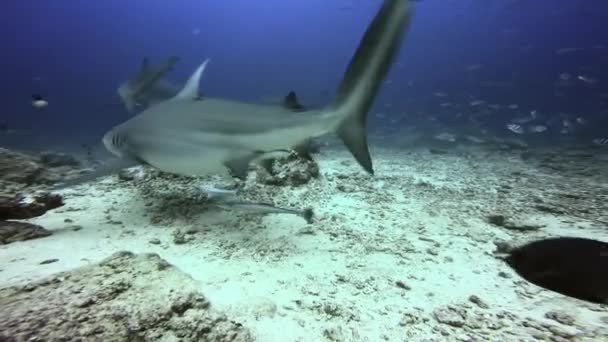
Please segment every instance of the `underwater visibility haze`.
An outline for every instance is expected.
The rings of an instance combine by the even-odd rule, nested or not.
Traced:
[[[25,1],[14,2],[0,13],[4,68],[0,91],[3,105],[0,117],[0,340],[212,341],[608,341],[608,29],[608,3],[601,1],[449,0],[85,1]]]

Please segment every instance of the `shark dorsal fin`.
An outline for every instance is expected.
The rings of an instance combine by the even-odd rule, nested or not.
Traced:
[[[195,100],[199,98],[199,86],[201,77],[210,59],[206,59],[195,71],[192,75],[188,80],[183,88],[174,98],[176,100]]]

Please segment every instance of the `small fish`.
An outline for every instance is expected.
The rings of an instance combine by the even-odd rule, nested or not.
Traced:
[[[483,104],[486,102],[482,100],[474,100],[470,102],[469,105],[475,107],[473,106],[478,106]]]
[[[538,112],[536,110],[532,110],[531,112],[530,110],[530,114],[533,119],[536,119],[537,117]]]
[[[443,107],[448,107],[452,106],[452,103],[450,102],[443,102],[445,103],[441,103],[440,106]]]
[[[561,73],[559,76],[560,79],[564,81],[568,81],[571,77],[571,75],[567,73]]]
[[[582,75],[578,75],[577,78],[578,79],[584,82],[589,84],[593,84],[597,83],[597,80],[593,78],[586,76]]]
[[[456,141],[456,137],[452,134],[451,133],[443,132],[444,133],[440,133],[434,136],[434,138],[438,140],[450,142],[454,142]]]
[[[507,124],[506,127],[511,131],[517,134],[522,134],[524,133],[524,129],[521,125],[517,124]]]
[[[571,127],[572,127],[572,123],[571,121],[567,119],[563,119],[562,122],[562,126],[566,128]]]
[[[382,119],[386,118],[386,114],[379,112],[381,113],[376,113],[375,116],[380,119]]]
[[[471,135],[465,135],[464,137],[468,140],[474,143],[479,143],[477,144],[485,143],[485,140],[482,139]]]
[[[442,92],[434,92],[433,94],[437,97],[448,97],[448,95],[446,93]]]
[[[559,49],[558,49],[554,52],[558,55],[561,55],[578,51],[582,50],[582,48],[561,48]]]
[[[520,107],[516,104],[511,104],[507,106],[508,108],[514,110],[519,108]]]
[[[547,131],[548,128],[546,126],[542,125],[533,125],[528,128],[528,131],[531,133],[541,133]]]
[[[608,146],[608,138],[597,138],[592,140],[593,143],[599,146]]]
[[[466,70],[470,71],[474,71],[479,69],[483,67],[483,65],[479,64],[476,64],[472,65],[468,65],[466,68]]]
[[[581,117],[578,117],[577,116],[576,121],[579,125],[583,125],[587,123],[587,120],[585,118]]]
[[[48,101],[43,98],[40,94],[33,94],[32,97],[32,106],[36,108],[43,108],[48,106]]]
[[[568,296],[595,303],[608,304],[608,252],[608,243],[596,240],[572,237],[559,237],[535,241],[509,251],[509,255],[505,260],[509,266],[515,270],[521,277],[534,284],[549,290]]]

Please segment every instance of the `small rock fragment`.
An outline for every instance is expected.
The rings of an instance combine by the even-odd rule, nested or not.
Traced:
[[[56,258],[51,258],[53,259],[48,259],[44,260],[39,263],[41,265],[47,264],[54,263],[60,260]]]

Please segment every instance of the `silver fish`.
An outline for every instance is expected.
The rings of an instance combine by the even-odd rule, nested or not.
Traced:
[[[308,224],[311,224],[313,219],[313,213],[312,209],[308,209],[300,210],[283,208],[272,205],[274,204],[241,201],[237,198],[238,194],[238,190],[229,190],[210,187],[202,187],[198,188],[207,195],[210,205],[227,210],[234,210],[244,212],[251,214],[290,214],[299,216],[305,219]]]
[[[599,146],[608,146],[608,138],[597,138],[592,140],[593,143]]]
[[[525,132],[523,127],[517,124],[507,124],[506,127],[511,131],[517,134],[522,134]]]
[[[411,20],[412,9],[407,0],[384,0],[378,12],[366,31],[337,91],[337,97],[330,106],[321,110],[307,110],[303,116],[278,106],[267,106],[222,99],[198,98],[200,77],[207,63],[202,64],[194,73],[183,88],[174,98],[154,105],[105,134],[103,142],[108,150],[119,157],[132,159],[170,173],[185,175],[204,175],[222,173],[228,170],[241,177],[247,173],[248,166],[251,161],[268,152],[291,149],[313,138],[330,133],[337,133],[357,161],[368,173],[373,174],[372,160],[369,154],[366,133],[366,120],[367,114],[398,50]]]
[[[547,131],[548,127],[543,125],[533,125],[528,128],[528,131],[531,133],[541,133]]]

